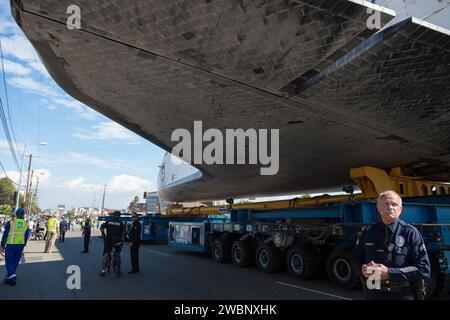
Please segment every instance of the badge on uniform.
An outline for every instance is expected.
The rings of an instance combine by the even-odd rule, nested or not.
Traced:
[[[396,235],[395,243],[398,247],[402,247],[404,245],[405,241],[404,237],[400,235],[398,235],[397,237]]]
[[[390,253],[394,248],[394,244],[393,243],[389,243],[387,249]]]

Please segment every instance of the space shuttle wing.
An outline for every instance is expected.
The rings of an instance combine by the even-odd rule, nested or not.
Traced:
[[[172,186],[167,192],[167,198],[177,201],[215,199],[225,197],[282,193],[333,188],[350,183],[347,169],[367,165],[390,168],[428,158],[445,163],[445,139],[441,137],[438,141],[420,137],[415,145],[417,134],[409,135],[409,129],[397,125],[376,123],[373,113],[388,112],[397,106],[376,103],[370,112],[365,112],[365,104],[343,105],[346,94],[362,95],[366,93],[348,87],[347,81],[357,82],[357,72],[348,79],[343,73],[351,64],[338,67],[334,73],[307,86],[301,87],[321,72],[334,66],[378,31],[368,28],[367,20],[377,11],[381,27],[395,15],[393,11],[362,0],[323,0],[183,1],[175,0],[136,1],[13,0],[12,14],[40,55],[48,71],[60,86],[73,97],[169,152],[178,143],[171,140],[171,133],[178,128],[185,128],[192,132],[194,121],[201,120],[204,129],[215,128],[223,132],[228,128],[280,129],[279,172],[273,176],[262,176],[258,165],[217,165],[195,164],[203,173],[196,180]],[[67,25],[67,8],[77,4],[81,14],[81,29],[69,29]],[[370,70],[374,75],[358,84],[356,88],[378,90],[377,85],[387,86],[377,79],[377,70]],[[369,63],[361,68],[370,68],[381,63],[374,57],[383,53],[369,51],[359,56]],[[434,96],[423,96],[445,106],[445,94]],[[406,101],[413,101],[417,96],[402,90],[406,94],[402,108],[407,108]],[[387,40],[373,48],[389,47]],[[427,42],[428,50],[433,50],[436,43]]]

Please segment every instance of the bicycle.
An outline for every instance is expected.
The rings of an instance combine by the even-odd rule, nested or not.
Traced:
[[[118,243],[113,244],[112,253],[112,259],[111,256],[111,251],[109,254],[109,261],[108,268],[107,272],[110,273],[110,270],[113,269],[115,273],[117,278],[119,278],[121,274],[121,265],[120,252],[119,248],[122,248],[123,244],[122,242],[118,242]]]
[[[43,240],[44,238],[43,228],[42,230],[41,228],[38,230],[34,229],[30,235],[30,240]]]

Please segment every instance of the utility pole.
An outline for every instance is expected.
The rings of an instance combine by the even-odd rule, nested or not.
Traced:
[[[96,182],[94,193],[94,197],[93,206],[92,204],[93,209],[95,209],[96,201],[97,186],[97,184]]]
[[[39,182],[39,175],[37,175],[37,181],[34,194],[33,201],[35,203],[36,203],[37,195],[38,188]]]
[[[32,154],[30,154],[29,157],[28,173],[27,180],[26,189],[24,198],[25,206],[25,211],[27,211],[28,207],[28,194],[30,181],[31,169],[32,158]]]
[[[106,185],[105,183],[104,188],[102,203],[101,214],[103,214],[104,206],[105,199],[106,189]]]
[[[31,175],[29,189],[28,206],[26,211],[24,212],[28,215],[27,216],[31,213],[31,208],[33,201],[32,183],[33,176],[34,174],[34,170],[32,170],[31,173]]]

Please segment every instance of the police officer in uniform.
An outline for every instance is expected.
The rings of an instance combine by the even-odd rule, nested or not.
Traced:
[[[88,253],[89,249],[90,240],[91,232],[91,222],[90,218],[87,218],[83,226],[82,234],[84,238],[84,250],[80,253]]]
[[[108,267],[111,257],[111,253],[114,247],[118,255],[119,263],[120,266],[120,256],[121,246],[123,242],[125,234],[125,228],[124,223],[120,220],[121,212],[117,210],[113,212],[112,219],[107,221],[102,224],[100,228],[102,235],[104,239],[104,247],[103,254],[102,269],[100,275],[102,277],[106,276],[106,271]],[[118,277],[121,273],[119,269]]]
[[[399,219],[402,209],[402,199],[396,192],[388,190],[380,194],[378,198],[377,208],[382,220],[365,229],[355,245],[353,252],[353,267],[356,272],[361,274],[365,296],[369,300],[413,300],[421,297],[416,294],[421,290],[416,290],[417,284],[430,277],[430,263],[422,236],[416,228]]]
[[[17,276],[16,275],[16,270],[19,264],[24,248],[26,245],[30,232],[30,230],[24,218],[24,208],[19,208],[16,212],[15,216],[6,224],[4,233],[1,242],[1,251],[6,247],[5,252],[5,264],[7,271],[7,275],[4,282],[12,286],[16,285]]]
[[[131,274],[140,272],[139,265],[139,251],[141,232],[141,224],[138,219],[138,215],[135,211],[132,214],[132,222],[133,220],[132,226],[130,230],[128,240],[130,248],[130,255],[132,266],[132,270],[127,273]]]

